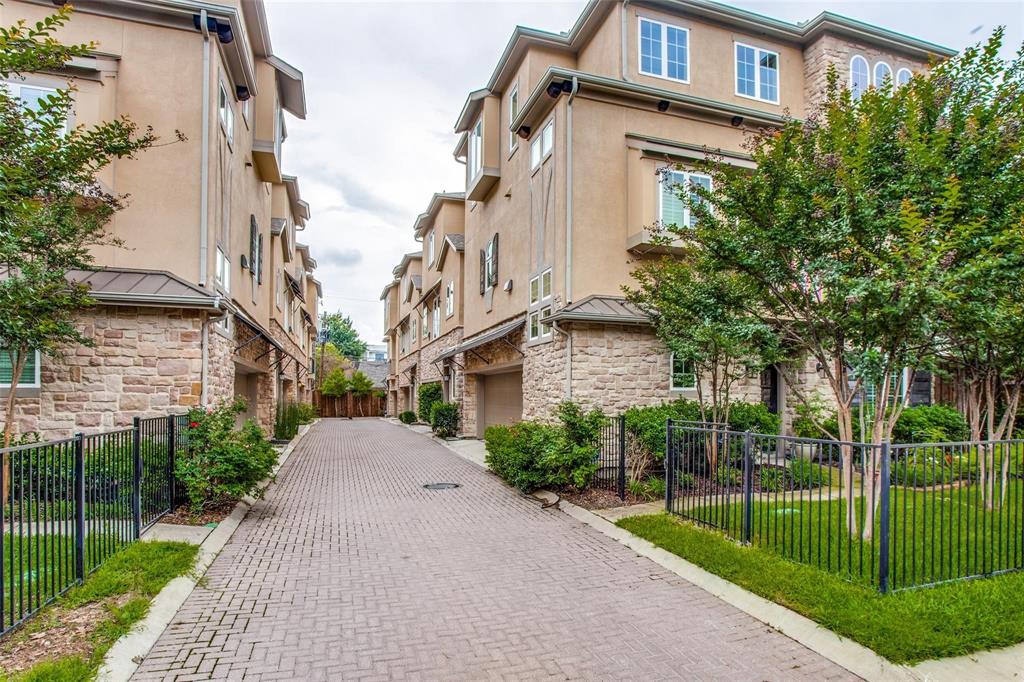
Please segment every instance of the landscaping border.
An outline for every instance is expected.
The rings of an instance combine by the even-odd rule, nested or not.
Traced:
[[[102,682],[126,682],[136,671],[140,663],[172,620],[219,553],[231,538],[256,501],[267,489],[299,443],[319,420],[315,420],[310,424],[300,426],[297,434],[283,450],[271,476],[260,482],[256,497],[246,496],[239,501],[230,515],[218,524],[201,544],[196,563],[189,574],[177,577],[168,583],[152,601],[146,617],[134,626],[131,631],[119,639],[107,652],[96,679]]]

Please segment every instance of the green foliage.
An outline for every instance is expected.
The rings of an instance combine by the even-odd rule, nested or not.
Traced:
[[[759,487],[762,492],[780,492],[785,489],[785,470],[778,467],[765,466],[760,468],[759,473]]]
[[[649,476],[645,479],[641,480],[631,480],[627,481],[627,489],[630,494],[637,498],[648,501],[664,500],[666,493],[666,484],[664,479],[656,476]],[[693,479],[692,475],[688,474],[680,474],[678,483],[685,489],[692,487]],[[689,486],[686,481],[680,480],[688,477]]]
[[[367,375],[361,371],[355,370],[349,379],[349,388],[356,397],[363,397],[369,395],[374,392],[373,380]]]
[[[328,342],[332,344],[341,355],[352,360],[361,359],[366,352],[367,344],[361,340],[353,325],[351,318],[338,311],[334,313],[322,313],[321,318],[321,327],[326,333]]]
[[[815,488],[835,482],[838,486],[839,475],[830,468],[809,461],[801,458],[793,460],[788,464],[789,477],[793,483],[794,488],[805,489]]]
[[[418,412],[419,420],[430,424],[431,412],[435,403],[439,403],[443,401],[443,388],[441,382],[423,383],[418,388]]]
[[[549,476],[544,464],[550,453],[557,448],[561,439],[559,427],[531,422],[522,422],[511,426],[503,425],[490,426],[485,430],[484,439],[487,452],[485,462],[490,469],[509,484],[523,492],[530,492],[549,484]]]
[[[556,409],[556,414],[563,427],[565,437],[574,445],[596,448],[600,441],[602,430],[607,423],[607,419],[600,410],[596,409],[585,412],[579,404],[571,401],[563,401]]]
[[[279,403],[277,407],[274,432],[274,439],[285,441],[290,440],[296,436],[298,432],[298,428],[301,422],[301,410],[297,403],[289,402],[287,403]]]
[[[183,484],[193,510],[198,511],[208,504],[228,499],[239,498],[255,491],[259,482],[270,476],[279,456],[253,419],[247,420],[240,429],[235,429],[236,417],[245,411],[245,400],[238,399],[231,403],[224,402],[208,410],[196,409],[189,412],[188,449],[177,456],[175,471],[177,478]]]
[[[324,378],[320,388],[321,394],[325,396],[334,397],[339,397],[345,395],[350,389],[350,381],[344,369],[340,367],[336,367],[330,371]]]
[[[312,423],[318,416],[315,407],[310,403],[299,403],[297,406],[297,416],[299,425],[304,425]]]
[[[441,438],[451,438],[458,434],[460,418],[460,406],[456,403],[452,403],[440,402],[433,405],[431,412],[431,426],[434,433]]]
[[[963,441],[969,439],[969,429],[966,419],[954,408],[943,405],[909,407],[904,410],[895,424],[892,435],[892,442],[903,443],[952,442]]]
[[[779,433],[781,426],[781,419],[779,415],[771,413],[766,405],[758,403],[735,402],[730,405],[728,423],[730,430],[739,431],[750,431],[754,433],[769,435],[774,435]]]
[[[400,413],[399,418],[400,421],[405,424],[412,424],[416,422],[416,413],[412,411],[404,411]]]
[[[882,595],[868,587],[854,584],[839,577],[786,559],[761,548],[740,546],[718,534],[678,522],[666,515],[628,517],[617,522],[619,526],[703,568],[761,596],[781,604],[873,650],[895,663],[913,663],[923,660],[965,655],[981,650],[1001,648],[1024,641],[1024,573],[941,585],[932,588]]]
[[[722,487],[733,487],[741,485],[742,481],[742,475],[741,471],[731,466],[725,465],[720,465],[716,471],[714,476],[714,480],[716,484]]]

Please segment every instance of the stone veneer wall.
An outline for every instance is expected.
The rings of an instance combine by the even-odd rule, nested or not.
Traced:
[[[909,68],[913,71],[918,71],[927,66],[926,62],[884,52],[875,47],[842,38],[826,33],[804,49],[804,92],[806,113],[810,115],[814,106],[822,101],[827,83],[828,66],[834,63],[841,83],[848,84],[850,72],[850,61],[855,54],[860,54],[868,61],[869,71],[873,71],[875,63],[880,60],[884,61],[891,67],[894,80],[900,67]]]
[[[41,389],[19,389],[16,411],[18,433],[37,431],[45,438],[67,437],[78,431],[92,433],[131,425],[133,417],[155,417],[183,411],[200,404],[202,385],[202,325],[205,313],[183,309],[99,306],[79,315],[80,330],[95,343],[93,347],[73,346],[60,359],[42,358]]]
[[[547,422],[555,421],[553,411],[558,404],[566,399],[566,362],[567,339],[565,335],[553,331],[553,337],[550,341],[527,346],[523,363],[523,419]]]
[[[233,399],[235,395],[235,368],[233,360],[235,343],[233,338],[227,336],[216,328],[216,324],[211,324],[208,331],[208,366],[207,403],[212,405]]]
[[[417,367],[417,386],[427,383],[440,382],[444,379],[435,362],[438,356],[445,351],[461,343],[462,339],[462,328],[460,327],[432,341],[418,352],[419,360]],[[453,370],[452,401],[457,402],[461,400],[463,381],[461,376],[462,372],[457,365],[451,365]],[[456,362],[461,362],[457,356]],[[444,363],[440,363],[443,368]]]
[[[506,336],[504,340],[496,340],[474,349],[473,353],[466,353],[463,358],[465,367],[462,390],[462,410],[461,421],[463,434],[475,435],[477,431],[477,410],[479,394],[479,383],[478,376],[475,372],[494,367],[511,367],[524,361],[523,356],[514,348],[523,348],[526,333],[521,329]],[[524,399],[524,413],[526,408]]]
[[[414,365],[418,365],[421,353],[417,350],[409,353],[398,361],[397,385],[398,391],[399,412],[410,410],[415,411],[417,398],[415,380],[419,371],[418,366],[415,372],[408,372]],[[411,399],[407,397],[407,393],[411,393]]]

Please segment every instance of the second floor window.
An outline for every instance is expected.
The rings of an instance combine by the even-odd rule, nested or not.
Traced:
[[[519,111],[518,90],[518,86],[514,86],[509,96],[509,126],[514,121]],[[510,130],[509,135],[509,150],[510,152],[518,146],[518,137],[515,131]]]
[[[549,268],[539,275],[532,278],[529,283],[529,304],[530,312],[528,316],[528,336],[530,341],[550,337],[551,333],[551,326],[541,323],[542,319],[550,315],[552,310],[550,301],[552,294],[552,270]]]
[[[435,257],[435,237],[433,229],[428,235],[427,239],[428,251],[428,265],[433,265]]]
[[[659,206],[659,221],[663,226],[674,225],[681,227],[687,226],[692,227],[696,224],[696,216],[692,214],[689,202],[680,196],[681,192],[688,191],[693,201],[701,201],[692,187],[699,186],[710,191],[711,187],[711,178],[706,175],[666,169],[660,173],[660,182],[661,186]]]
[[[544,127],[539,134],[537,134],[531,144],[531,170],[536,168],[553,152],[553,120],[550,120]]]
[[[480,118],[471,131],[469,138],[468,155],[468,168],[470,179],[475,179],[482,169],[482,134],[483,122]]]
[[[855,101],[860,99],[860,98],[870,85],[870,78],[868,64],[867,60],[860,55],[856,55],[851,60],[849,89],[852,97]]]
[[[480,253],[480,293],[482,294],[487,290],[497,285],[498,275],[498,236],[496,233]]]
[[[436,299],[434,303],[433,310],[432,324],[433,328],[433,335],[435,339],[440,336],[440,318],[441,320],[440,311],[440,300]]]
[[[763,49],[750,46],[740,43],[736,43],[736,94],[742,96],[777,104],[779,100],[778,84],[779,80],[779,57],[777,53]]]
[[[454,281],[449,281],[446,290],[446,316],[450,316],[454,314],[454,303],[455,285]]]
[[[221,83],[219,89],[218,108],[218,112],[221,125],[229,144],[233,142],[234,120],[234,114],[231,99],[225,86]]]
[[[218,246],[216,252],[215,281],[226,291],[230,291],[230,262],[225,252]]]
[[[647,19],[640,19],[640,66],[640,73],[688,83],[688,30],[683,28]]]
[[[423,339],[427,339],[431,338],[430,334],[429,313],[429,306],[425,306],[422,312],[422,335]]]

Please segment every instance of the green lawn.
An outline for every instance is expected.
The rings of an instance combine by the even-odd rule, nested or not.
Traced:
[[[110,556],[82,585],[73,588],[26,623],[24,627],[9,634],[0,646],[14,646],[35,634],[60,625],[59,614],[89,604],[99,602],[104,604],[105,617],[95,625],[90,638],[90,654],[86,656],[70,656],[40,663],[24,673],[12,675],[0,672],[0,680],[14,682],[38,681],[81,682],[92,679],[110,647],[148,612],[151,600],[170,580],[189,571],[194,563],[199,546],[184,543],[162,542],[137,542]],[[121,595],[129,595],[119,606],[113,599]]]
[[[909,663],[1007,646],[1024,641],[1024,572],[883,595],[866,585],[856,584],[810,566],[786,560],[777,553],[763,548],[739,546],[720,533],[705,530],[666,514],[624,518],[617,525],[717,575],[802,614],[841,635],[865,645],[895,663]]]
[[[944,581],[960,577],[983,574],[1024,566],[1024,481],[1010,479],[1005,502],[992,511],[985,511],[978,485],[925,489],[893,486],[890,505],[890,589],[895,589]],[[879,558],[879,516],[870,541],[862,541],[859,534],[852,536],[846,531],[845,516],[848,500],[829,499],[825,488],[755,495],[751,510],[751,543],[786,557],[867,585],[876,584]],[[674,509],[686,517],[723,530],[736,539],[741,539],[742,506],[738,492],[716,504],[708,504],[709,497],[682,497],[675,500]],[[864,498],[855,499],[858,527],[864,527]]]

